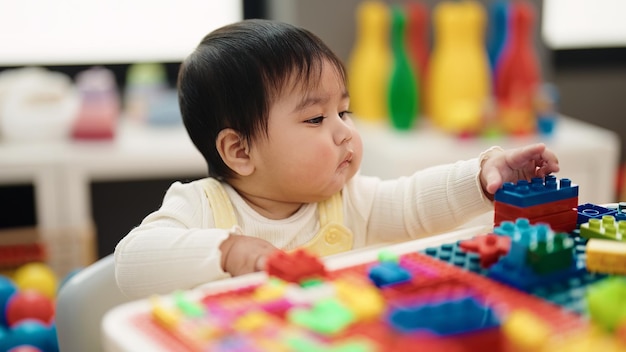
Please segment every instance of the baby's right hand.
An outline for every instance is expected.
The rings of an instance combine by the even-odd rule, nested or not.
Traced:
[[[264,270],[266,258],[275,251],[279,250],[267,241],[258,238],[242,235],[230,234],[228,238],[219,246],[222,254],[222,260],[221,262],[223,270],[229,273],[233,276],[241,275],[258,271]]]

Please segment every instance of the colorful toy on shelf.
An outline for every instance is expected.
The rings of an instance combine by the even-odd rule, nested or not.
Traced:
[[[412,128],[418,116],[419,110],[419,94],[417,73],[413,68],[406,45],[407,19],[402,7],[397,5],[392,7],[391,15],[391,45],[393,56],[391,74],[389,84],[389,115],[392,126],[399,130],[407,130]]]
[[[577,224],[578,212],[576,208],[578,203],[578,186],[573,184],[570,179],[565,178],[558,180],[554,175],[548,175],[543,178],[534,178],[529,182],[525,180],[521,180],[516,183],[505,183],[502,188],[497,191],[494,197],[495,201],[495,209],[494,222],[496,226],[505,221],[514,221],[518,218],[527,218],[531,224],[546,223],[550,225],[553,230],[567,232],[573,231]]]
[[[404,4],[407,18],[406,44],[413,70],[417,79],[418,87],[416,98],[418,102],[418,113],[422,113],[426,110],[425,106],[426,78],[428,74],[428,63],[430,54],[429,27],[429,16],[428,9],[424,3],[419,1],[409,1]]]
[[[487,49],[491,71],[492,72],[497,72],[496,68],[501,58],[503,49],[508,35],[508,30],[509,1],[503,0],[491,2],[488,8],[488,22]]]
[[[388,102],[388,84],[392,59],[389,39],[390,23],[390,11],[384,2],[377,0],[364,1],[358,5],[356,15],[356,40],[347,65],[349,81],[350,101],[351,109],[357,117],[370,121],[382,121],[387,119],[389,115]]]
[[[482,130],[484,123],[483,119],[491,94],[491,75],[486,51],[482,40],[486,21],[486,14],[483,6],[477,2],[470,0],[461,1],[444,1],[437,4],[434,10],[433,17],[434,34],[435,38],[433,49],[429,64],[428,82],[426,87],[428,102],[428,115],[433,124],[448,132],[459,135],[469,134],[476,135]]]
[[[535,11],[530,1],[512,1],[510,5],[509,23],[507,40],[500,59],[496,64],[494,93],[498,104],[498,115],[500,123],[504,130],[513,134],[527,134],[534,133],[536,129],[536,122],[534,106],[535,95],[539,88],[540,76],[540,67],[533,43],[533,31],[535,19]]]
[[[72,130],[72,136],[74,139],[87,140],[106,140],[114,138],[118,119],[121,113],[121,102],[115,77],[112,71],[103,67],[93,67],[79,73],[76,78],[76,84],[81,100],[80,109]]]

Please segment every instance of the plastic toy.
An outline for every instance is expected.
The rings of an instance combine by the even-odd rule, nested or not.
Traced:
[[[416,73],[412,67],[408,50],[406,46],[407,42],[406,36],[407,20],[405,13],[400,5],[394,5],[391,11],[391,38],[392,58],[393,62],[390,76],[389,87],[389,115],[392,126],[399,130],[408,130],[413,127],[420,112],[418,78]]]
[[[355,33],[356,41],[351,51],[347,65],[349,80],[349,88],[351,99],[351,108],[355,115],[364,120],[375,121],[384,121],[389,114],[388,103],[388,83],[390,75],[392,60],[389,35],[390,27],[390,11],[385,3],[379,0],[368,0],[360,3],[357,7],[355,19],[357,26]]]
[[[46,264],[34,262],[23,265],[17,268],[13,275],[13,279],[0,275],[0,351],[31,352],[59,352],[54,316],[55,312],[56,276]]]
[[[31,320],[37,320],[45,324],[51,323],[54,315],[54,303],[50,298],[34,290],[27,290],[25,291],[19,291],[13,294],[6,303],[6,317],[8,325],[12,327],[22,320],[30,319]]]
[[[600,219],[606,215],[615,215],[618,211],[615,209],[611,209],[589,203],[578,205],[577,209],[578,215],[577,222],[579,225],[587,222],[591,219]]]
[[[589,239],[594,238],[606,239],[618,241],[626,241],[626,220],[617,221],[615,217],[611,215],[605,215],[600,219],[594,218],[589,220],[589,222],[580,225],[580,234],[581,236]]]
[[[586,266],[588,271],[610,274],[617,274],[626,275],[626,243],[620,243],[610,240],[597,239],[593,238],[588,241],[587,246]]]
[[[534,178],[529,182],[525,180],[521,180],[516,183],[507,182],[498,190],[494,196],[495,201],[503,202],[520,207],[527,207],[569,199],[578,197],[578,186],[573,184],[570,179],[563,178],[557,182],[556,176],[552,175],[548,175],[543,178]]]
[[[610,331],[614,331],[622,323],[626,320],[626,304],[623,298],[626,296],[626,278],[622,277],[613,277],[591,286],[587,293],[588,306],[591,319],[602,327]]]
[[[578,186],[572,184],[571,180],[564,178],[557,182],[557,178],[551,174],[543,178],[534,178],[529,182],[525,180],[521,180],[516,183],[505,183],[502,188],[497,191],[494,197],[495,201],[495,209],[494,222],[496,226],[505,221],[514,221],[518,218],[527,218],[531,224],[546,223],[555,231],[570,232],[576,229],[578,217],[577,205],[578,201]]]
[[[281,251],[276,252],[267,259],[266,270],[270,276],[275,276],[289,282],[299,282],[306,279],[325,275],[325,268],[318,258],[309,254],[303,250],[297,250],[291,253],[288,253]]]
[[[480,258],[480,264],[482,268],[488,268],[493,264],[498,261],[500,257],[508,253],[511,245],[511,238],[506,236],[499,236],[494,234],[478,235],[471,239],[460,242],[459,247],[464,250],[478,253]]]
[[[57,276],[50,267],[45,264],[37,262],[33,262],[31,263],[25,264],[17,268],[13,276],[13,280],[20,290],[29,290],[31,289],[39,292],[50,298],[55,298],[58,284]]]

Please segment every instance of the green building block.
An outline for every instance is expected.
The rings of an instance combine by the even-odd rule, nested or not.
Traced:
[[[528,248],[526,258],[527,262],[534,272],[541,275],[569,268],[573,264],[574,258],[574,242],[566,233],[558,233],[544,241],[531,242]]]
[[[313,331],[326,335],[332,335],[341,331],[355,321],[356,318],[353,312],[339,301],[333,298],[327,298],[317,301],[310,309],[304,308],[295,308],[288,312],[287,318],[291,323],[308,328]]]
[[[588,239],[593,238],[606,239],[620,241],[626,241],[626,221],[624,220],[616,221],[615,217],[611,215],[606,215],[599,219],[591,219],[586,223],[580,225],[580,236]]]
[[[586,298],[589,315],[593,322],[612,333],[626,318],[626,300],[623,298],[626,297],[626,277],[613,276],[615,277],[610,277],[588,287]]]

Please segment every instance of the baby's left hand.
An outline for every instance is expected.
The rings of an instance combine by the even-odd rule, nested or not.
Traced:
[[[507,150],[492,150],[481,165],[480,179],[483,190],[487,196],[491,199],[497,190],[506,182],[516,182],[523,179],[528,180],[534,177],[543,177],[551,173],[559,171],[558,159],[554,153],[546,148],[545,144],[541,143],[537,143],[523,147]]]

